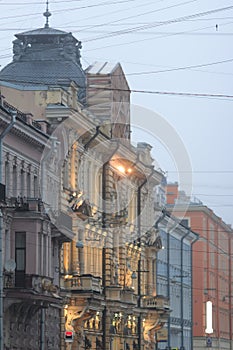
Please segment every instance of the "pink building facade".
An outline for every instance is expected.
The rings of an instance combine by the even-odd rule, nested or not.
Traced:
[[[11,109],[7,103],[2,103],[0,110],[1,134],[12,121],[12,113],[16,114],[16,120],[8,134],[4,137],[1,157],[2,183],[1,203],[2,223],[1,229],[3,250],[1,267],[3,274],[2,280],[3,290],[3,313],[4,349],[8,350],[18,349],[58,349],[60,345],[60,318],[61,298],[59,294],[59,254],[62,242],[70,239],[62,232],[58,232],[47,215],[43,204],[40,198],[40,168],[41,156],[49,135],[45,133],[39,123],[33,125],[31,117]]]
[[[192,264],[193,284],[193,342],[195,350],[205,349],[209,345],[217,349],[232,349],[233,345],[232,341],[233,333],[232,325],[233,319],[232,310],[233,292],[233,274],[232,270],[233,262],[233,233],[232,228],[228,225],[209,208],[199,201],[193,201],[178,190],[178,183],[167,185],[167,197],[168,207],[171,208],[176,204],[175,215],[183,220],[182,222],[199,234],[199,239],[195,244],[193,248],[193,260]],[[206,304],[209,300],[212,304],[212,331],[207,322]],[[183,218],[183,208],[187,209]]]

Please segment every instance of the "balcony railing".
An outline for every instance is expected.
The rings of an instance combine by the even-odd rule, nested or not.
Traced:
[[[165,311],[170,311],[170,307],[168,299],[163,296],[145,296],[147,297],[143,297],[143,307],[146,308],[153,308],[157,310],[158,311],[167,312]]]
[[[68,290],[85,291],[95,291],[101,293],[102,291],[101,282],[101,278],[99,277],[95,277],[91,275],[80,275],[82,276],[74,275],[65,275],[64,278],[64,288]]]
[[[53,281],[52,278],[48,277],[31,274],[25,274],[24,272],[20,271],[9,272],[5,271],[4,274],[4,288],[10,289],[13,288],[17,288],[33,290],[37,292],[38,293],[49,292],[56,293],[57,291],[57,287],[53,285]]]
[[[133,289],[129,289],[125,288],[121,291],[121,300],[127,303],[133,304],[136,305],[137,303],[137,295],[136,295],[134,290]]]
[[[7,205],[12,208],[15,208],[16,211],[36,211],[40,212],[42,208],[42,203],[41,199],[37,198],[31,198],[19,196],[17,197],[12,197],[8,199],[7,200]]]

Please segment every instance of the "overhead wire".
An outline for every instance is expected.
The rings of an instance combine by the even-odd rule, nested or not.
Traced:
[[[46,3],[43,1],[34,1],[26,2],[20,1],[20,5],[33,5],[38,4],[43,5]],[[1,0],[0,5],[19,5],[19,3],[17,2],[13,2],[7,1],[9,2],[2,2]],[[72,2],[76,2],[87,1],[85,0],[66,0],[66,3]],[[55,0],[54,0],[50,2],[52,3],[50,4],[57,3],[64,3],[64,0],[59,0],[61,1]]]
[[[154,70],[141,72],[126,73],[125,75],[128,76],[134,75],[134,76],[138,75],[142,75],[153,74],[169,72],[183,70],[189,69],[198,68],[209,66],[216,65],[220,64],[233,62],[233,58],[228,59],[219,61],[212,62],[193,65],[180,67],[176,67],[168,69],[153,71]]]
[[[58,13],[63,12],[61,13],[68,12],[83,9],[85,9],[102,6],[107,6],[122,3],[130,2],[136,0],[117,0],[119,1],[103,2],[97,4],[89,5],[78,7],[58,9],[53,11],[53,13]],[[32,16],[34,17],[42,14],[39,12],[37,13],[32,13],[22,14],[10,16],[0,17],[1,20],[8,19],[12,19],[20,17],[25,17]]]
[[[119,13],[124,12],[128,10],[132,10],[132,7],[125,9],[116,10],[109,12],[96,15],[87,17],[83,17],[79,19],[79,23],[83,21],[86,21],[90,19],[104,17],[109,17],[109,15]],[[165,1],[167,0],[158,0],[156,1],[150,1],[136,6],[134,6],[134,9],[147,6],[147,5],[154,4],[160,2]],[[76,21],[71,21],[63,23],[63,26],[65,23],[65,25],[69,24],[70,25],[72,23],[76,23]],[[90,25],[86,25],[85,27],[89,26]]]
[[[212,10],[197,13],[189,15],[179,17],[164,21],[160,23],[156,22],[153,22],[142,26],[138,26],[133,28],[129,28],[113,32],[110,35],[106,36],[101,36],[88,39],[84,41],[87,42],[94,41],[111,37],[115,36],[128,34],[134,31],[145,30],[151,28],[177,23],[179,23],[188,20],[186,19],[191,19],[197,17],[206,16],[211,14],[223,11],[233,10],[233,6],[227,6],[229,7],[224,7]]]
[[[118,22],[122,22],[125,20],[139,17],[153,13],[158,12],[172,8],[179,6],[181,6],[185,4],[197,1],[200,1],[198,0],[190,0],[188,1],[173,5],[158,9],[148,11],[135,15],[128,16],[126,17],[122,17],[119,19],[108,22],[103,23],[92,26],[87,27],[87,29],[91,29],[99,27],[107,26],[105,25],[111,24],[111,25]],[[84,31],[86,30],[81,30]],[[122,24],[123,26],[123,23]]]
[[[135,93],[150,94],[162,95],[171,96],[190,97],[201,98],[223,99],[221,98],[228,99],[230,100],[233,99],[233,95],[228,94],[198,93],[183,92],[165,91],[145,90],[134,89],[130,89],[130,91]],[[129,92],[129,90],[125,89],[115,88],[101,87],[93,85],[89,87],[93,88],[97,90],[112,91],[122,91]]]
[[[207,26],[209,27],[203,27],[195,29],[182,31],[178,32],[175,32],[158,36],[158,35],[152,37],[134,40],[129,41],[122,43],[120,43],[116,44],[116,43],[98,47],[99,49],[103,49],[107,48],[114,47],[124,46],[129,44],[133,44],[141,42],[149,41],[157,39],[162,39],[168,37],[181,35],[187,33],[191,33],[196,32],[201,30],[206,29],[212,28],[212,26]],[[87,52],[96,50],[96,48],[93,48],[91,49],[84,50]],[[233,22],[229,22],[222,24],[222,26],[228,25],[233,23]]]
[[[80,19],[79,17],[79,24],[82,21],[94,18],[101,17],[107,15],[104,13],[100,15],[97,15],[89,17],[83,17]],[[147,5],[153,4],[156,2],[154,1],[150,2],[141,4],[142,5],[134,6],[134,10],[136,8],[143,7],[141,6],[145,7]],[[126,11],[122,9],[120,10],[118,10],[112,11],[106,14],[109,15],[114,13],[118,13],[124,11]],[[24,22],[24,19],[19,19],[21,20],[14,21],[14,23],[20,22]],[[157,0],[156,3],[164,1],[167,1],[165,0]],[[71,22],[70,21],[65,23],[66,24],[73,23]],[[34,17],[38,15],[38,13],[35,15],[31,17]],[[131,7],[125,10],[131,9],[130,10],[133,8]],[[7,49],[5,50],[11,50],[9,49],[11,48]],[[14,16],[11,17],[14,18]],[[64,21],[63,24],[64,25]],[[75,22],[76,24],[76,21]]]

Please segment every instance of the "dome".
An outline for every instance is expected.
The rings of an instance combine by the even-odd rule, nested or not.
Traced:
[[[17,34],[15,35],[17,39],[13,41],[13,61],[3,68],[0,72],[0,80],[22,85],[33,85],[37,84],[44,85],[52,85],[65,86],[69,85],[71,81],[74,81],[80,89],[79,94],[81,103],[85,94],[86,82],[86,78],[80,62],[80,56],[81,43],[70,33],[55,29],[45,26],[45,27]]]

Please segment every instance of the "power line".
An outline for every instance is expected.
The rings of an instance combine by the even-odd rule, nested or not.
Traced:
[[[220,61],[213,62],[200,64],[188,66],[172,68],[163,70],[151,71],[137,72],[131,73],[127,73],[126,76],[137,75],[143,75],[161,73],[174,71],[190,69],[195,68],[199,68],[209,66],[226,63],[233,62],[233,58],[229,59]]]
[[[106,2],[102,2],[97,4],[78,7],[58,9],[59,10],[54,10],[53,13],[68,12],[77,10],[90,8],[102,6],[107,6],[122,3],[131,2],[136,0],[117,0],[119,1]],[[39,13],[33,13],[23,14],[11,16],[1,17],[0,19],[2,20],[7,19],[11,19],[20,17],[24,17],[41,15],[40,11]]]
[[[40,1],[39,3],[39,1],[27,2],[21,2],[20,0],[20,5],[33,5],[37,4],[44,5],[44,1]],[[19,3],[17,2],[11,2],[3,3],[5,2],[0,2],[0,5],[19,5]],[[66,0],[66,3],[70,2],[74,2],[87,1],[85,0]],[[56,3],[60,3],[64,4],[64,0],[60,0],[60,1],[53,0],[52,3],[52,4]],[[133,1],[135,0],[130,0]]]
[[[161,39],[167,37],[173,36],[180,35],[184,33],[189,33],[199,31],[204,29],[208,29],[214,27],[212,26],[206,26],[208,27],[203,27],[191,30],[178,32],[173,33],[159,36],[141,39],[126,42],[118,44],[102,46],[103,47],[98,47],[98,49],[101,49],[113,47],[124,46],[128,44],[132,44],[136,43],[143,42],[154,39]],[[233,23],[233,22],[229,22],[222,24],[222,26],[228,25]],[[87,51],[92,51],[97,49],[95,48],[86,50]]]
[[[146,12],[135,15],[133,15],[121,18],[120,19],[105,23],[104,23],[97,25],[87,27],[87,29],[90,29],[98,27],[106,26],[106,25],[115,23],[124,21],[126,19],[130,19],[140,17],[149,14],[162,11],[165,10],[179,6],[180,6],[193,2],[198,1],[200,0],[191,0],[189,1],[188,1],[174,5],[168,6],[163,8],[157,9],[151,11],[151,10]],[[116,32],[112,32],[110,36],[112,36],[113,33],[117,33],[122,31],[118,31]],[[159,21],[159,26],[160,24],[164,22],[160,22]],[[94,40],[96,39],[91,39],[88,41]],[[148,24],[146,25],[150,25],[152,24]],[[157,23],[158,23],[158,22],[154,22]],[[83,31],[85,31],[84,29]]]
[[[114,14],[124,12],[128,10],[132,10],[132,7],[130,7],[130,8],[112,11],[107,13],[102,13],[104,14],[97,15],[86,17],[79,19],[79,23],[83,21],[86,21],[90,19],[109,16],[110,14]],[[156,1],[152,1],[135,6],[134,5],[134,9],[141,7],[144,7],[148,5],[164,1],[166,0],[158,0]],[[76,23],[76,21],[68,21],[70,22],[66,22],[65,25],[67,24]],[[110,22],[108,23],[112,23],[120,21],[121,20],[117,20],[117,21]],[[102,26],[104,25],[105,27],[105,24],[102,24]],[[87,24],[86,27],[88,27]]]
[[[148,90],[144,90],[130,89],[130,91],[135,93],[150,94],[164,95],[173,96],[192,97],[203,98],[212,98],[223,99],[221,98],[228,99],[233,99],[233,95],[221,94],[200,93],[178,92],[160,91]],[[98,90],[102,90],[109,91],[107,90],[114,91],[122,91],[129,92],[129,90],[125,89],[112,88],[102,87],[104,88],[97,86],[94,85],[89,87]]]
[[[213,197],[217,196],[216,197],[220,196],[229,197],[233,197],[233,194],[205,194],[201,193],[195,194],[195,193],[192,195],[197,196],[215,196]]]
[[[166,172],[173,173],[212,173],[217,174],[215,173],[225,174],[229,174],[233,173],[233,170],[200,170],[184,171],[174,171],[166,170]]]
[[[88,88],[92,88],[96,90],[109,91],[116,91],[129,92],[147,94],[151,94],[169,96],[190,97],[200,98],[223,99],[229,100],[233,99],[233,95],[221,94],[199,93],[180,92],[166,91],[145,90],[131,89],[130,90],[126,89],[115,88],[101,87],[93,85],[88,87]],[[21,82],[21,84],[47,85],[46,86],[50,84],[48,84],[42,81],[41,82],[29,81],[29,80],[25,82]],[[11,77],[7,78],[6,76],[5,79],[9,82],[15,83],[14,82],[16,81]],[[43,78],[46,79],[50,77],[51,76],[47,75]],[[27,75],[23,77],[27,78]],[[178,171],[173,171],[176,172]]]
[[[227,6],[229,7],[225,7],[217,9],[207,11],[189,15],[179,17],[161,22],[162,23],[154,22],[141,26],[139,26],[118,31],[112,32],[110,35],[106,36],[106,35],[89,39],[85,40],[84,42],[96,41],[97,40],[108,38],[114,36],[123,35],[128,34],[134,31],[143,30],[150,28],[177,23],[178,23],[191,19],[198,17],[204,16],[223,11],[232,10],[233,6]]]

